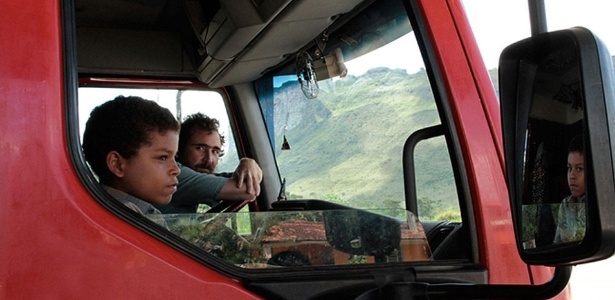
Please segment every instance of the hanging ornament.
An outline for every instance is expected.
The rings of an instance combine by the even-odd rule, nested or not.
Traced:
[[[291,149],[289,144],[285,135],[284,134],[283,142],[281,150],[289,150]]]
[[[282,150],[289,150],[291,149],[290,146],[286,137],[286,133],[287,127],[286,125],[284,126],[283,143],[281,149]],[[288,116],[287,114],[287,118],[288,120]]]
[[[313,61],[311,57],[306,51],[301,51],[297,56],[296,64],[298,81],[299,81],[302,91],[308,99],[315,99],[318,95],[319,89],[314,68]]]

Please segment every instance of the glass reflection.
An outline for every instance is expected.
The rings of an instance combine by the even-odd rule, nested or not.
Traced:
[[[397,262],[426,261],[431,259],[431,252],[423,229],[412,213],[406,211],[406,218],[401,220],[382,215],[375,212],[345,209],[346,210],[249,212],[209,214],[184,214],[164,215],[170,229],[174,233],[207,252],[232,264],[246,268],[269,268],[332,265],[367,264]]]
[[[567,180],[570,191],[570,195],[563,199],[559,207],[558,214],[556,231],[555,232],[554,243],[580,241],[585,235],[585,184],[583,140],[581,136],[577,134],[572,140],[568,149],[567,170]]]
[[[532,104],[529,113],[526,135],[524,175],[524,189],[522,209],[522,236],[524,249],[533,249],[560,243],[578,243],[585,237],[586,223],[585,179],[584,166],[584,142],[582,137],[584,116],[584,104],[580,82],[580,75],[578,59],[573,51],[556,49],[535,65],[534,79],[531,89]]]
[[[546,173],[543,163],[535,163],[532,176],[533,190],[538,192],[532,194],[535,204],[523,205],[523,229],[524,249],[531,249],[543,245],[582,241],[585,235],[586,227],[586,206],[585,183],[584,152],[582,135],[576,135],[572,139],[568,148],[567,161],[567,182],[569,194],[558,203],[544,203],[545,190],[538,182],[544,182]]]

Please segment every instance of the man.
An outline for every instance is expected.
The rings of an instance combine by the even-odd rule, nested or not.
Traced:
[[[213,174],[219,162],[219,158],[223,156],[223,146],[225,141],[225,137],[219,133],[219,121],[199,113],[197,113],[186,117],[181,126],[180,137],[178,151],[178,161],[184,165],[198,172],[210,174]]]
[[[221,200],[230,201],[253,200],[260,194],[260,183],[262,179],[262,171],[256,162],[249,158],[242,158],[234,173],[215,173],[219,160],[223,154],[224,136],[219,133],[219,122],[200,113],[196,113],[187,117],[181,126],[179,140],[177,161],[181,171],[178,177],[179,183],[178,190],[174,195],[169,205],[158,208],[165,213],[195,213],[199,203],[213,206]]]

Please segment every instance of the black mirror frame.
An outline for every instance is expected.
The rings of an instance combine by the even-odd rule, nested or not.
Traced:
[[[508,46],[502,53],[500,58],[499,73],[501,112],[508,186],[518,250],[522,259],[528,264],[557,266],[583,263],[609,258],[615,250],[615,123],[615,85],[612,59],[605,45],[588,30],[579,26],[568,29],[540,34],[523,40]],[[532,71],[523,67],[521,63],[548,52],[563,43],[569,43],[578,57],[584,103],[585,166],[587,198],[587,228],[585,238],[578,244],[556,246],[534,251],[523,250],[521,234],[522,226],[521,214],[523,191],[523,176],[524,154],[531,99]]]

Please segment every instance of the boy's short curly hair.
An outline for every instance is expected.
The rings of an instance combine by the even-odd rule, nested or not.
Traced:
[[[187,116],[182,123],[180,132],[179,139],[178,153],[182,153],[195,130],[213,131],[218,133],[222,146],[224,146],[225,141],[225,137],[220,133],[219,128],[219,122],[216,118],[211,118],[201,113],[194,113],[194,114]]]
[[[86,125],[82,145],[85,157],[92,169],[98,176],[101,183],[107,184],[113,176],[106,164],[106,157],[109,152],[116,151],[125,158],[129,158],[137,154],[139,148],[151,143],[151,133],[155,131],[163,135],[168,131],[179,131],[179,123],[168,109],[162,107],[153,101],[134,96],[119,96],[95,108],[91,113]]]

